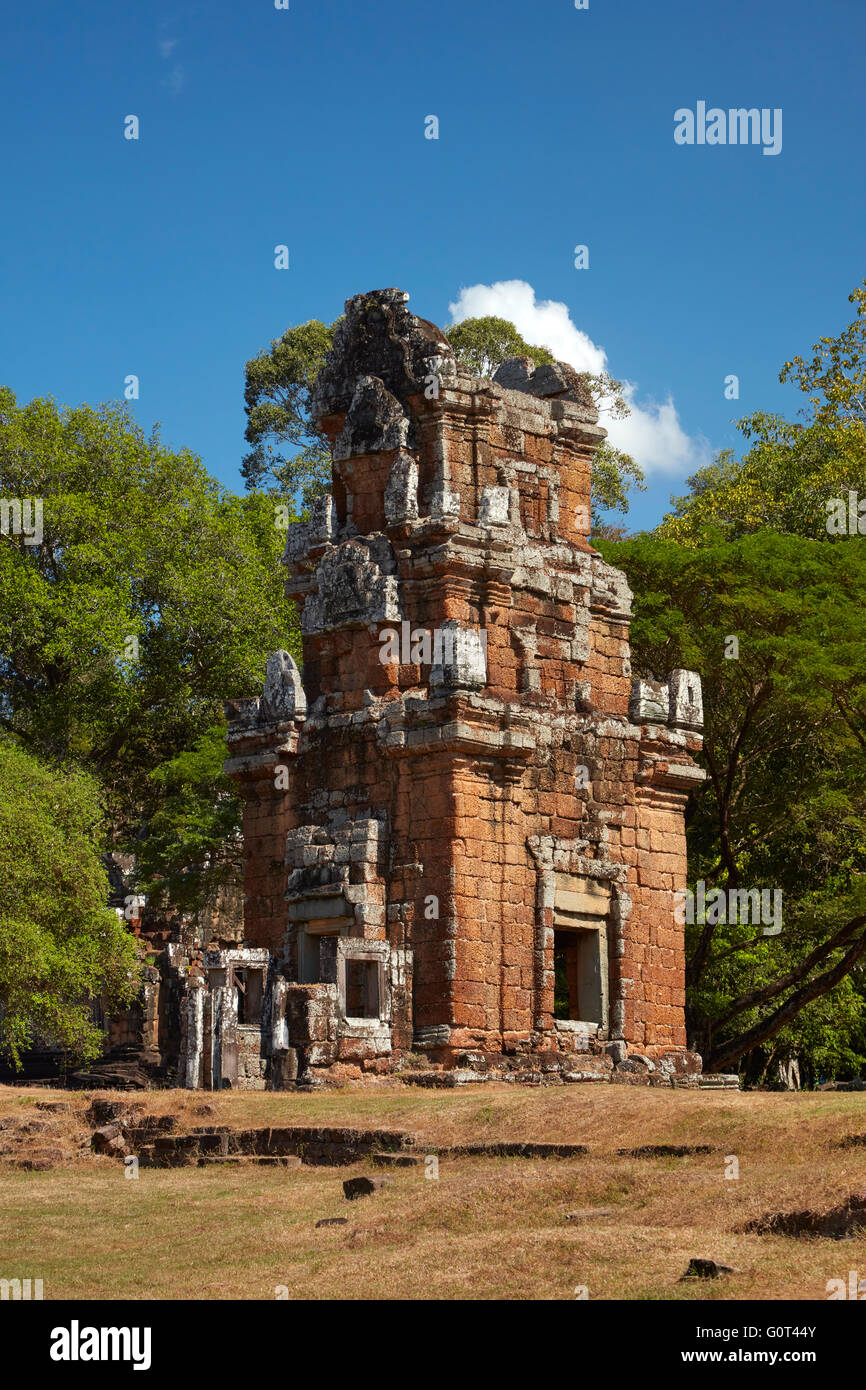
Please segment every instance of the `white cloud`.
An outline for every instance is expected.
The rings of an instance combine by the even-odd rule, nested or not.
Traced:
[[[186,84],[186,76],[183,66],[178,64],[173,67],[167,77],[161,81],[161,85],[166,87],[176,95],[182,91]]]
[[[174,39],[161,40],[159,45],[161,56],[165,59],[169,58],[172,52],[180,40]]]
[[[572,323],[567,305],[554,301],[537,301],[533,287],[525,281],[513,280],[486,285],[478,284],[461,290],[457,300],[448,306],[454,322],[470,317],[499,316],[512,322],[526,341],[549,349],[557,359],[568,362],[578,371],[600,372],[605,369],[606,354]]]
[[[673,398],[669,395],[664,404],[648,401],[641,405],[636,399],[637,387],[633,382],[623,382],[623,394],[632,412],[623,420],[602,420],[608,430],[611,442],[634,457],[646,473],[666,473],[689,474],[712,461],[713,452],[710,443],[703,434],[689,436],[682,427]]]
[[[525,281],[511,280],[488,285],[478,284],[460,290],[457,300],[448,305],[454,323],[469,317],[499,316],[512,322],[526,341],[549,349],[557,359],[567,362],[579,371],[599,372],[610,371],[606,352],[572,322],[568,306],[563,302],[537,300],[532,286]],[[602,414],[601,421],[607,429],[611,443],[631,454],[646,473],[689,473],[711,460],[712,452],[708,440],[703,435],[689,436],[682,427],[673,398],[669,396],[665,402],[639,401],[637,383],[623,381],[623,392],[632,412],[625,420],[616,420]]]

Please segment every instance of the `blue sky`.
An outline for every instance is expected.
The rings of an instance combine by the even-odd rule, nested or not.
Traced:
[[[0,225],[0,376],[22,399],[49,394],[66,404],[121,397],[128,373],[141,378],[136,416],[147,429],[158,419],[167,443],[191,447],[227,486],[241,488],[243,363],[293,322],[335,318],[348,294],[393,284],[410,292],[413,311],[446,327],[451,304],[522,302],[532,324],[542,301],[565,305],[546,316],[633,385],[635,439],[650,461],[650,487],[631,509],[630,526],[653,525],[694,464],[739,440],[731,421],[758,408],[794,413],[799,393],[778,383],[780,364],[854,317],[846,296],[865,275],[862,86],[865,0],[593,0],[579,12],[571,0],[366,0],[292,0],[287,12],[267,0],[141,6],[55,2],[7,12],[0,72],[4,207]],[[767,157],[760,146],[677,146],[674,111],[706,106],[783,109],[782,153]],[[466,296],[460,291],[510,282],[532,288]],[[274,269],[275,245],[290,246],[290,270]],[[140,117],[140,140],[122,138],[127,114]],[[439,140],[424,139],[425,116],[439,116]],[[577,244],[589,246],[589,269],[573,268]],[[739,377],[740,400],[725,399],[725,377]]]

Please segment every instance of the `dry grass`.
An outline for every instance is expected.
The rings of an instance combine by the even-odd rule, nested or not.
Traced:
[[[855,1093],[800,1095],[672,1092],[608,1086],[579,1086],[534,1090],[497,1085],[447,1092],[428,1092],[390,1084],[309,1095],[152,1093],[146,1096],[148,1111],[177,1113],[188,1123],[373,1125],[416,1132],[419,1149],[489,1139],[528,1139],[585,1143],[592,1155],[578,1160],[442,1159],[437,1180],[426,1180],[423,1168],[393,1171],[389,1190],[351,1204],[342,1197],[342,1178],[370,1166],[289,1170],[247,1167],[145,1170],[132,1182],[114,1160],[79,1156],[46,1173],[0,1168],[0,1277],[42,1277],[48,1298],[273,1298],[279,1285],[293,1298],[570,1299],[581,1284],[603,1299],[825,1299],[827,1281],[857,1269],[866,1278],[866,1235],[844,1242],[743,1235],[745,1221],[768,1210],[830,1206],[866,1186],[866,1149],[833,1147],[846,1134],[866,1131],[866,1100]],[[651,1143],[712,1145],[717,1152],[702,1157],[638,1160],[617,1156],[616,1149]],[[33,1114],[36,1099],[77,1100],[68,1093],[0,1087],[0,1116]],[[677,1284],[692,1255],[737,1266],[742,1272],[720,1282]],[[348,1226],[314,1229],[317,1219],[347,1215]],[[740,1177],[725,1179],[725,1156],[737,1155]],[[599,1209],[575,1222],[564,1218],[575,1209]],[[58,1118],[75,1135],[75,1116]]]

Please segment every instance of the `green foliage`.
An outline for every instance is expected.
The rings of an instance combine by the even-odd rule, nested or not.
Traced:
[[[187,749],[222,717],[223,699],[252,694],[260,686],[267,654],[278,646],[299,647],[296,618],[283,593],[279,560],[286,536],[275,526],[275,502],[260,493],[238,499],[217,485],[191,452],[166,450],[155,434],[148,439],[119,404],[61,410],[46,398],[19,407],[11,390],[0,389],[0,496],[44,498],[44,542],[28,548],[16,537],[0,537],[0,725],[38,756],[54,761],[73,760],[96,774],[104,787],[114,836],[134,835],[153,798],[152,770]]]
[[[692,803],[689,845],[691,874],[720,883],[776,884],[785,890],[785,925],[781,937],[751,941],[737,928],[696,927],[690,934],[690,1021],[696,1037],[719,1065],[743,1055],[747,1076],[758,1079],[776,1059],[799,1054],[809,1075],[859,1068],[866,1062],[866,979],[863,974],[866,866],[866,729],[864,543],[859,535],[828,533],[828,502],[866,491],[866,287],[848,297],[858,310],[854,321],[836,337],[822,337],[808,360],[798,356],[784,365],[779,379],[797,384],[809,400],[796,423],[758,411],[739,423],[749,448],[740,460],[729,450],[688,480],[690,488],[645,547],[611,549],[633,576],[638,603],[637,646],[643,664],[695,666],[703,675],[707,723],[705,748],[710,780]],[[726,633],[740,636],[740,660],[719,660]]]
[[[138,857],[139,883],[151,907],[163,906],[194,914],[205,904],[213,902],[221,886],[240,880],[242,861],[242,804],[230,779],[222,772],[226,751],[224,723],[208,729],[193,746],[151,772],[155,804]]]
[[[848,1054],[841,1029],[833,1036],[827,997],[853,1029],[860,1017],[863,1001],[849,975],[866,951],[866,740],[866,555],[859,539],[840,546],[768,531],[731,541],[705,529],[698,544],[681,545],[653,534],[600,549],[626,572],[637,599],[631,635],[633,668],[638,675],[684,667],[700,670],[704,689],[706,783],[691,799],[689,811],[689,881],[704,880],[708,887],[781,889],[783,896],[783,932],[769,938],[751,926],[698,923],[687,930],[690,1034],[709,1068],[730,1066],[737,1057],[772,1041],[773,1049],[810,1046],[813,1066],[841,1065]],[[738,658],[726,657],[732,635],[740,641]],[[825,980],[814,1000],[803,996],[821,976]],[[847,960],[844,977],[833,981],[829,973]],[[804,1002],[786,1018],[783,1011],[799,996]]]
[[[528,345],[511,322],[496,316],[486,316],[479,318],[468,318],[450,327],[446,335],[459,362],[478,377],[491,377],[506,358],[516,356],[529,356],[537,365],[554,363],[555,359],[547,347]]]
[[[99,854],[104,833],[97,786],[93,780],[75,768],[45,765],[11,742],[0,741],[0,1053],[19,1066],[21,1052],[38,1039],[63,1047],[80,1060],[93,1060],[101,1051],[102,1033],[91,1021],[88,1000],[102,996],[110,1007],[131,1003],[139,986],[136,944],[114,912],[107,907],[108,879]]]
[[[866,280],[848,296],[849,302],[856,305],[856,317],[837,338],[823,336],[813,348],[813,356],[808,362],[798,355],[784,365],[780,377],[783,382],[794,380],[802,391],[808,395],[816,420],[829,425],[866,424]]]
[[[248,489],[265,489],[291,498],[300,497],[301,505],[308,506],[313,497],[326,490],[330,476],[330,452],[325,438],[317,429],[309,414],[310,392],[330,346],[337,321],[329,328],[316,319],[290,328],[245,365],[245,408],[248,420],[244,438],[253,446],[242,462],[242,472]]]
[[[659,528],[660,534],[692,544],[699,544],[702,531],[709,524],[730,539],[759,530],[775,530],[827,540],[828,500],[847,498],[848,488],[866,490],[866,289],[858,288],[848,299],[857,304],[857,318],[836,338],[821,338],[809,363],[799,356],[783,366],[780,381],[795,381],[810,398],[805,421],[790,423],[778,416],[757,412],[738,423],[750,447],[741,460],[727,450],[688,480],[690,493],[673,499],[674,511]]]
[[[604,538],[610,529],[610,523],[605,520],[603,513],[608,510],[626,515],[630,505],[629,493],[633,490],[645,491],[644,473],[631,456],[611,445],[608,440],[603,440],[596,450],[592,463],[591,476],[591,522],[593,543]]]

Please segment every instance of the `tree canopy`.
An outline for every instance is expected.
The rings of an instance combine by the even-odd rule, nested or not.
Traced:
[[[828,502],[866,484],[866,420],[862,408],[866,353],[866,296],[856,289],[857,320],[835,338],[822,338],[808,361],[798,356],[782,368],[781,380],[794,380],[809,397],[801,419],[792,422],[758,413],[740,423],[748,448],[741,459],[727,451],[689,480],[690,490],[654,533],[602,548],[611,561],[625,569],[636,595],[631,654],[636,673],[691,666],[702,674],[706,722],[703,756],[709,779],[689,802],[689,882],[727,889],[764,888],[783,893],[784,927],[778,936],[707,917],[687,927],[689,1030],[709,1070],[741,1065],[757,1080],[774,1058],[800,1055],[812,1075],[859,1067],[866,1058],[863,964],[866,948],[866,557],[861,533],[828,531]]]
[[[20,407],[9,389],[0,390],[0,496],[38,496],[44,500],[43,543],[29,548],[18,537],[0,537],[0,725],[29,751],[48,760],[73,760],[97,776],[106,792],[112,827],[134,833],[152,801],[151,771],[185,749],[222,718],[222,700],[251,693],[260,686],[267,653],[298,639],[295,613],[284,596],[279,561],[285,539],[273,500],[259,493],[237,498],[214,482],[191,451],[166,449],[155,434],[147,438],[120,404],[60,410],[51,400],[37,399]]]
[[[704,882],[707,890],[748,888],[782,893],[782,933],[766,937],[760,927],[707,919],[687,926],[690,1034],[709,1071],[731,1069],[741,1057],[786,1030],[791,1043],[793,1022],[806,1004],[838,987],[837,996],[858,1018],[862,1002],[854,999],[848,974],[866,953],[866,680],[862,664],[866,645],[866,570],[860,545],[834,546],[803,538],[769,533],[728,541],[706,535],[698,548],[648,536],[601,548],[627,574],[636,596],[632,638],[632,668],[641,675],[683,667],[700,671],[704,691],[706,784],[690,798],[688,831],[690,883]]]
[[[316,319],[290,328],[246,364],[244,401],[247,420],[245,438],[252,447],[243,459],[241,471],[248,489],[266,489],[292,497],[299,495],[302,506],[308,507],[313,498],[324,490],[330,478],[330,453],[327,442],[315,426],[309,411],[311,389],[331,344],[338,319],[329,327]]]
[[[792,421],[759,411],[738,422],[749,448],[741,459],[728,449],[688,480],[689,493],[673,500],[674,510],[659,528],[660,534],[689,543],[698,543],[703,526],[710,525],[730,539],[763,529],[827,539],[830,501],[847,499],[849,488],[866,493],[866,290],[861,286],[848,297],[856,306],[856,318],[836,337],[822,337],[808,362],[798,356],[783,366],[779,380],[795,383],[808,398],[799,419]]]
[[[110,1008],[128,1004],[135,996],[139,983],[136,943],[114,911],[107,907],[108,879],[100,857],[105,830],[97,782],[72,765],[47,765],[4,738],[0,742],[0,1053],[18,1065],[22,1052],[37,1042],[50,1043],[88,1061],[101,1051],[102,1034],[91,1018],[89,1000],[102,997]]]
[[[219,486],[190,451],[166,449],[156,432],[146,439],[124,405],[62,409],[46,398],[19,405],[10,389],[0,391],[0,495],[42,499],[42,544],[28,546],[21,535],[0,536],[0,722],[10,777],[18,759],[32,759],[32,768],[75,769],[77,781],[65,773],[31,775],[46,800],[38,809],[18,794],[4,824],[10,846],[20,846],[15,824],[47,847],[63,837],[52,816],[51,786],[69,787],[59,811],[91,807],[98,790],[106,815],[93,815],[67,852],[69,871],[54,875],[48,854],[38,859],[45,894],[56,893],[56,913],[71,912],[70,936],[63,936],[41,900],[31,909],[7,858],[5,926],[6,974],[0,978],[9,1038],[20,1049],[27,1017],[83,1056],[91,1053],[95,1037],[70,1001],[102,981],[115,981],[118,938],[113,914],[107,932],[96,905],[107,902],[107,883],[97,854],[117,848],[132,852],[154,904],[196,912],[238,868],[239,801],[222,775],[225,730],[223,700],[260,691],[268,653],[287,645],[300,657],[297,616],[284,594],[279,560],[285,542],[284,509],[261,492],[238,498]],[[80,864],[81,888],[75,888],[74,864]]]

